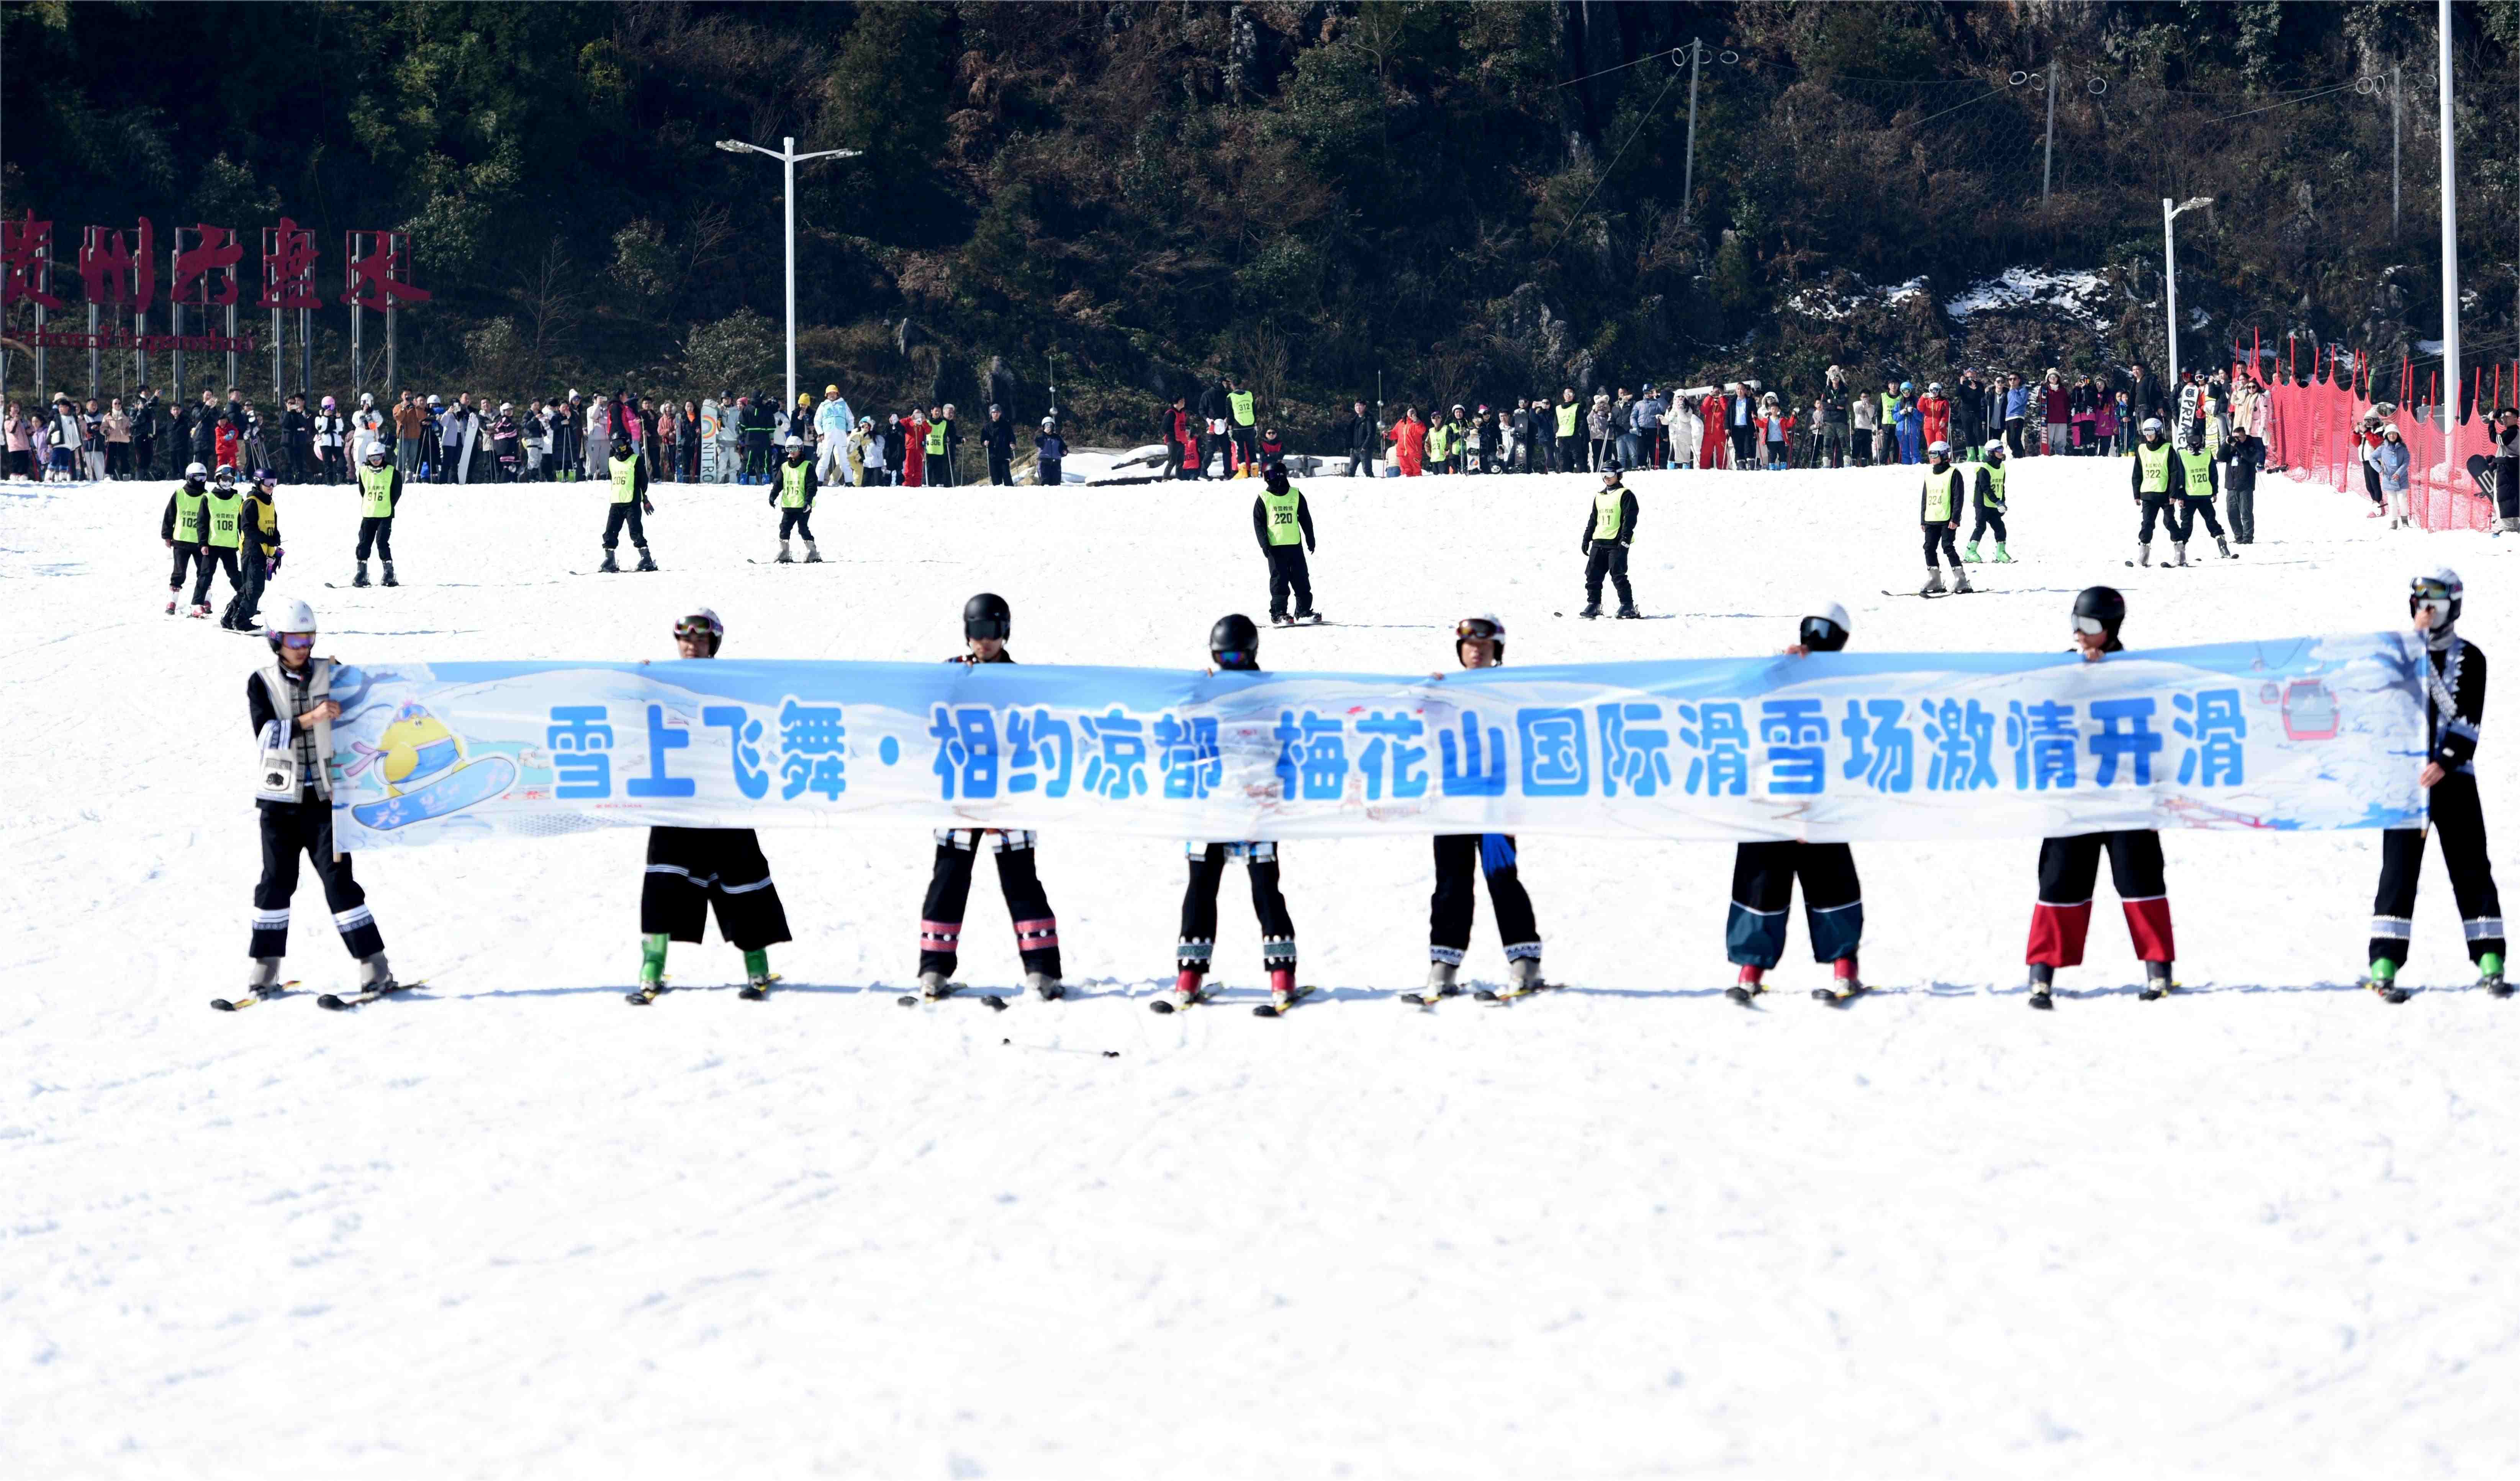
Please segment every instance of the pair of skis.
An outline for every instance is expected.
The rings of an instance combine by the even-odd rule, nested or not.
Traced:
[[[1203,984],[1197,990],[1186,994],[1177,989],[1169,990],[1149,1003],[1149,1010],[1159,1014],[1172,1014],[1193,1006],[1213,1002],[1212,992]],[[1254,1017],[1277,1018],[1316,994],[1319,990],[1313,986],[1299,986],[1282,998],[1273,995],[1271,1002],[1255,1006],[1252,1010]]]
[[[385,983],[348,995],[323,994],[316,998],[317,1007],[336,1011],[354,1009],[395,993],[404,992],[424,986],[428,978],[414,981]],[[235,999],[215,998],[208,1005],[215,1010],[225,1012],[241,1011],[257,1004],[294,995],[299,983],[294,979],[248,992]]]
[[[960,982],[944,982],[934,989],[901,995],[896,1000],[897,1006],[912,1007],[940,1002],[968,992],[968,985]],[[981,993],[977,1000],[993,1011],[1005,1011],[1009,1006],[1001,995],[994,993]]]
[[[1520,987],[1509,986],[1502,989],[1480,987],[1465,995],[1473,1001],[1494,1005],[1510,1004],[1541,993],[1561,988],[1561,984],[1542,982]],[[1447,993],[1418,992],[1400,995],[1402,1002],[1429,1010],[1447,999],[1465,996],[1457,990]]]
[[[646,984],[624,995],[625,1002],[633,1006],[648,1006],[672,990],[668,983]],[[779,974],[774,973],[758,982],[748,981],[738,989],[737,996],[743,1001],[757,1002],[767,1000],[772,985],[781,980]]]
[[[1844,1008],[1870,990],[1861,985],[1849,988],[1819,987],[1811,991],[1811,998],[1832,1007]],[[1725,995],[1730,1002],[1748,1008],[1767,993],[1764,983],[1747,986],[1738,983],[1727,989]]]

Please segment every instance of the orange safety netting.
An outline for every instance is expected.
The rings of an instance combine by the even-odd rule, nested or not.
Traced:
[[[2445,435],[2436,383],[2417,389],[2412,369],[2403,365],[2394,378],[2341,354],[2296,381],[2278,375],[2266,391],[2264,423],[2268,470],[2366,498],[2365,471],[2360,455],[2360,431],[2369,416],[2397,426],[2410,453],[2408,505],[2417,525],[2428,530],[2483,530],[2493,528],[2497,509],[2466,469],[2471,456],[2492,456],[2491,414],[2496,406],[2520,398],[2520,364],[2477,367],[2468,378],[2476,415],[2452,424]],[[2421,417],[2409,401],[2426,402]]]

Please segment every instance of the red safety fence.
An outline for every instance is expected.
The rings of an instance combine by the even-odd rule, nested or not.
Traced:
[[[2366,417],[2396,424],[2410,453],[2409,510],[2419,526],[2429,530],[2485,530],[2493,527],[2497,512],[2466,468],[2469,457],[2492,454],[2490,424],[2494,407],[2520,402],[2520,362],[2471,368],[2468,398],[2478,414],[2452,425],[2445,437],[2436,374],[2419,387],[2415,371],[2403,363],[2394,378],[2354,357],[2336,352],[2326,365],[2294,381],[2278,374],[2266,392],[2263,431],[2269,471],[2282,470],[2298,480],[2323,483],[2359,498],[2368,496],[2358,443]]]

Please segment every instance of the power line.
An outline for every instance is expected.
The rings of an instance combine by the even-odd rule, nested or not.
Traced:
[[[1557,237],[1550,245],[1548,250],[1553,252],[1569,233],[1587,205],[1615,169],[1617,163],[1654,116],[1662,100],[1679,79],[1680,73],[1676,68],[1673,75],[1646,110],[1642,112],[1630,134],[1610,162],[1597,178],[1593,187],[1569,217]]]

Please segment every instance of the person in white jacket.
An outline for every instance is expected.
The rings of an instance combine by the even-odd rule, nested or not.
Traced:
[[[851,409],[835,384],[828,384],[824,399],[815,409],[813,427],[819,442],[817,483],[827,488],[849,480],[846,444],[856,423]]]
[[[384,446],[390,455],[390,445],[387,419],[375,405],[374,394],[363,392],[351,420],[355,463],[363,466],[371,448]]]
[[[592,398],[585,419],[585,452],[587,475],[591,481],[608,483],[611,476],[609,466],[609,446],[611,439],[611,413],[608,398],[600,394]]]

